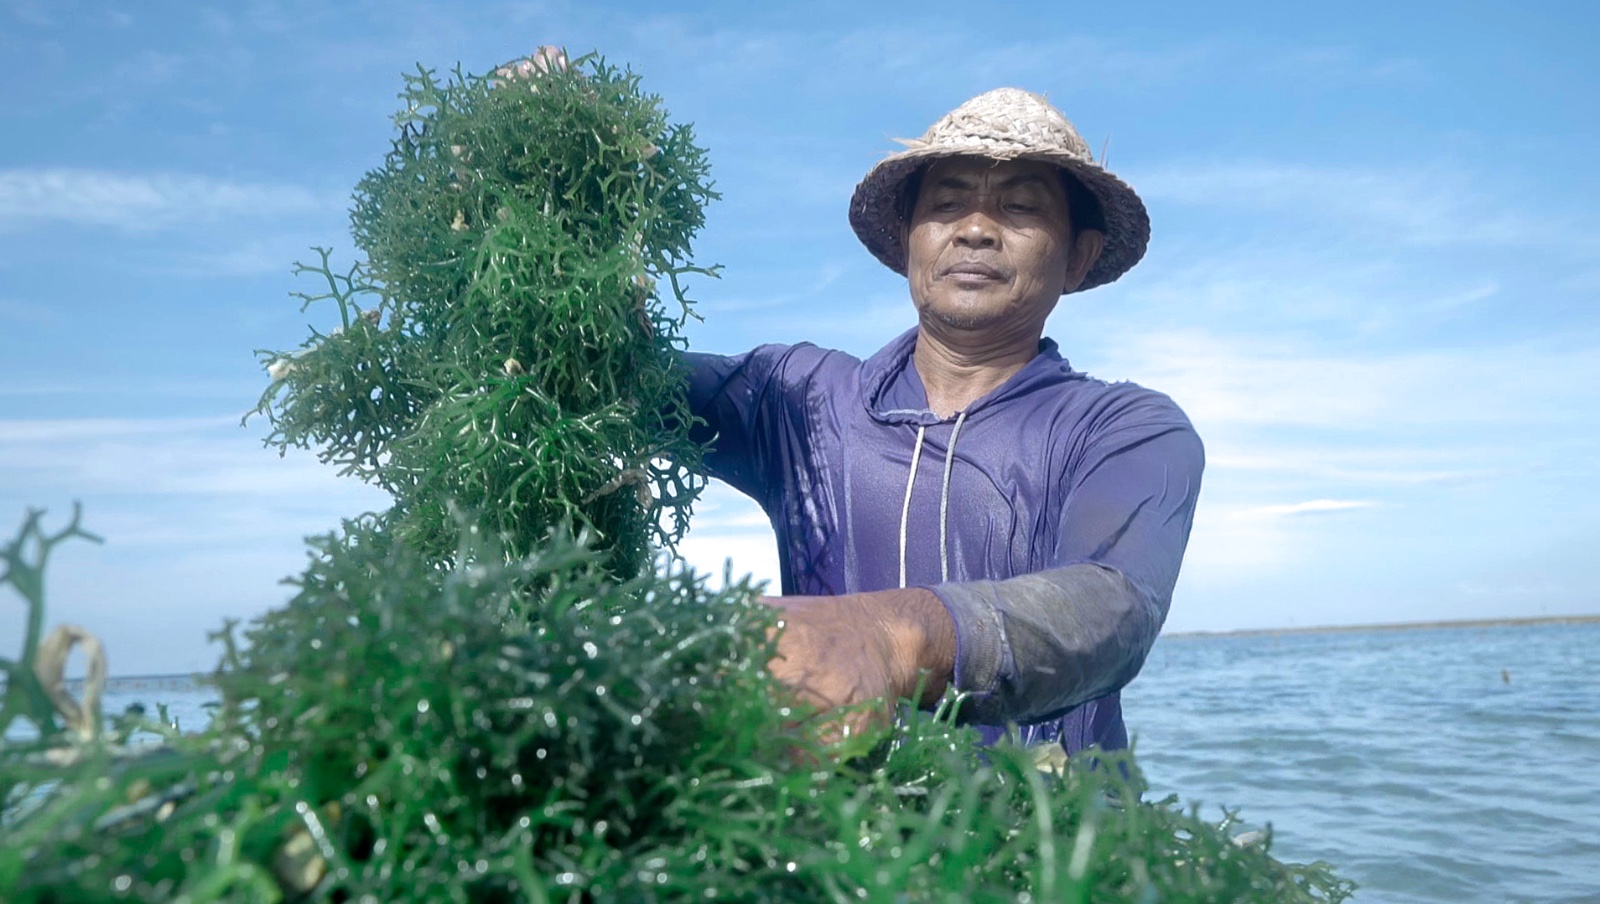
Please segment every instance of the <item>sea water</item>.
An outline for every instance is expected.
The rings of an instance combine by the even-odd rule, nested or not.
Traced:
[[[1429,902],[1600,902],[1600,624],[1587,623],[1162,639],[1123,699],[1139,760],[1156,792],[1204,802],[1206,816],[1221,816],[1220,807],[1238,808],[1244,821],[1273,828],[1273,852],[1283,860],[1325,860],[1362,885],[1355,901],[1406,904]]]
[[[1274,854],[1289,861],[1325,860],[1362,886],[1353,900],[1367,904],[1600,903],[1600,624],[1583,624],[1164,638],[1158,642],[1140,676],[1124,692],[1125,714],[1154,797],[1175,794],[1215,820],[1229,807],[1250,827],[1271,827]],[[187,731],[205,727],[213,693],[187,679],[144,678],[115,681],[108,689],[104,711],[118,713],[129,703],[168,704],[168,715]]]

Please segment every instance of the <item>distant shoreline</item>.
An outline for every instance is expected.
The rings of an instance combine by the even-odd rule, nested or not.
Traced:
[[[1600,623],[1600,614],[1459,620],[1294,627],[1241,629],[1222,631],[1189,631],[1166,633],[1161,636],[1173,639],[1345,633],[1383,632],[1437,629],[1464,629]]]

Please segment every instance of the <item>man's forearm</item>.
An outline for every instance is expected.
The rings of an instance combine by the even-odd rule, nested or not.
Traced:
[[[955,686],[969,695],[961,711],[962,720],[988,724],[1035,721],[1057,715],[1075,706],[1116,691],[1137,674],[1164,620],[1166,602],[1139,588],[1115,570],[1085,563],[1044,571],[1003,581],[955,583],[934,588],[953,622],[957,648],[953,669]]]
[[[1079,564],[999,581],[951,583],[932,588],[905,588],[835,597],[785,597],[769,601],[784,611],[777,676],[823,706],[845,706],[878,697],[913,698],[924,707],[934,705],[952,683],[967,695],[960,714],[964,721],[992,724],[1039,721],[1121,688],[1139,671],[1164,619],[1164,601],[1136,587],[1117,571],[1093,564]]]

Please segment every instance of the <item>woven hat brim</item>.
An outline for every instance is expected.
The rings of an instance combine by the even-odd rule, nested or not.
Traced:
[[[936,159],[960,156],[974,156],[996,160],[1036,160],[1056,165],[1074,175],[1099,202],[1104,216],[1105,240],[1101,255],[1075,291],[1079,292],[1115,281],[1141,260],[1148,246],[1150,234],[1149,216],[1142,201],[1130,186],[1098,165],[1066,152],[1034,151],[1009,152],[994,148],[914,147],[887,157],[876,165],[855,189],[850,206],[850,222],[859,239],[878,260],[900,275],[906,274],[906,252],[901,239],[900,200],[907,177]]]

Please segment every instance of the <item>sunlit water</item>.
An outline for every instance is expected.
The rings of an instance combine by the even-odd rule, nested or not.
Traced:
[[[1205,815],[1218,819],[1225,804],[1255,828],[1271,823],[1276,855],[1295,861],[1326,860],[1363,886],[1354,899],[1365,904],[1532,902],[1600,902],[1600,624],[1162,639],[1141,674],[1125,693],[1125,708],[1143,768],[1156,793],[1203,803]],[[204,727],[212,694],[183,678],[115,681],[106,697],[105,712],[117,713],[130,703],[164,704],[185,731]]]

